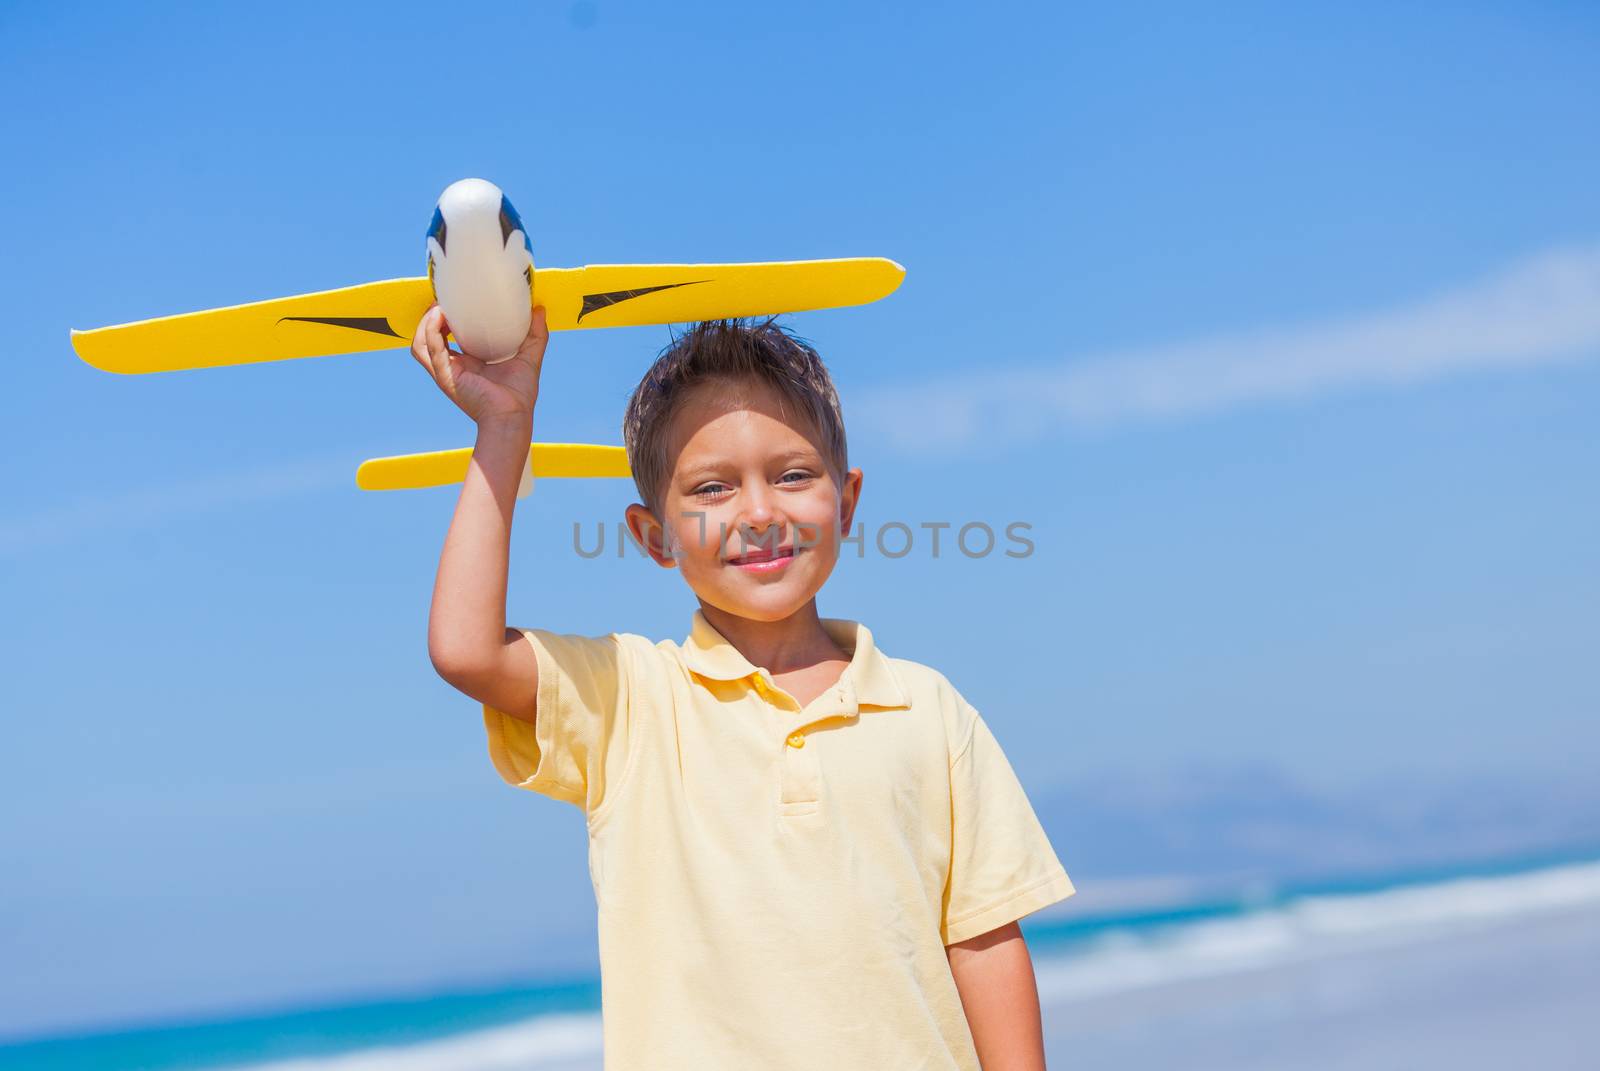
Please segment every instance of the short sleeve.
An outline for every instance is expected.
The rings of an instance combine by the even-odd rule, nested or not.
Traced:
[[[629,654],[617,633],[599,638],[560,634],[534,629],[520,629],[536,654],[539,679],[534,723],[517,718],[484,704],[483,713],[490,755],[496,770],[507,783],[574,804],[590,815],[603,804],[609,786],[616,784],[625,771],[629,741]]]
[[[986,933],[1073,894],[1074,888],[1039,822],[1014,771],[987,724],[975,711],[965,708],[973,720],[970,740],[951,764],[952,853],[941,923],[941,937],[946,946]]]

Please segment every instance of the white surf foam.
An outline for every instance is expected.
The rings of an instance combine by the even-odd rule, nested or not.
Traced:
[[[1081,1000],[1182,981],[1277,966],[1358,949],[1419,941],[1468,929],[1494,926],[1545,913],[1600,907],[1600,863],[1555,867],[1505,876],[1462,879],[1362,893],[1305,896],[1229,918],[1177,923],[1145,932],[1130,928],[1110,932],[1068,953],[1034,955],[1041,1001],[1048,1004]],[[602,1023],[598,1014],[561,1014],[404,1046],[372,1047],[345,1054],[252,1065],[250,1071],[528,1071],[576,1066],[599,1067]]]
[[[1556,867],[1506,876],[1462,879],[1362,893],[1305,896],[1233,917],[1175,924],[1147,932],[1115,930],[1069,953],[1035,957],[1035,969],[1042,1002],[1069,1002],[1193,979],[1254,970],[1362,949],[1422,941],[1464,930],[1494,926],[1545,913],[1600,906],[1600,863]]]
[[[431,1041],[398,1046],[371,1047],[344,1054],[249,1065],[249,1071],[447,1071],[532,1071],[565,1065],[589,1057],[597,1068],[601,1051],[601,1016],[592,1014],[552,1014],[502,1027],[473,1031]]]

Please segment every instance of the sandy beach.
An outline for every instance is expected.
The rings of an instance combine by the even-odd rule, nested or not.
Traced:
[[[1454,1071],[1524,1066],[1558,1070],[1594,1067],[1600,1039],[1600,861],[1355,890],[1337,888],[1291,892],[1236,906],[1213,900],[1209,911],[1115,921],[1095,929],[1036,916],[1029,938],[1043,1011],[1048,1066],[1053,1068],[1184,1069],[1188,1071],[1362,1071],[1448,1067]],[[380,1011],[360,1006],[323,1012],[315,1031],[301,1020],[238,1025],[253,1040],[211,1066],[239,1067],[241,1055],[279,1045],[282,1036],[346,1036],[346,1043],[249,1064],[265,1071],[601,1071],[601,1016],[586,1007],[504,1019],[497,1024],[418,1038],[408,1005]],[[177,1060],[152,1063],[152,1044],[136,1035],[47,1052],[0,1051],[0,1067],[196,1066],[194,1046],[225,1041],[228,1023],[174,1034],[163,1045]]]
[[[1373,1071],[1448,1067],[1455,1071],[1525,1066],[1551,1070],[1593,1068],[1600,1045],[1600,904],[1587,904],[1527,915],[1452,921],[1425,935],[1416,928],[1385,928],[1331,942],[1310,942],[1287,952],[1264,942],[1251,955],[1235,925],[1213,936],[1216,946],[1198,952],[1212,967],[1169,982],[1140,981],[1113,951],[1068,959],[1036,954],[1049,1068],[1185,1069],[1189,1071]],[[590,1057],[537,1065],[562,1071],[599,1071],[600,1061]],[[1106,986],[1113,991],[1086,997],[1081,985]],[[1169,949],[1152,958],[1170,969],[1174,955]]]
[[[1191,1071],[1246,1071],[1289,1068],[1329,1071],[1448,1067],[1456,1071],[1514,1066],[1554,1069],[1595,1067],[1600,1049],[1600,907],[1590,907],[1390,944],[1320,954],[1313,959],[1090,998],[1048,1003],[1044,1010],[1048,1067],[1185,1068]]]

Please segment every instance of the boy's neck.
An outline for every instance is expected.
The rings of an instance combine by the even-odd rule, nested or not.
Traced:
[[[813,598],[787,618],[769,622],[743,618],[707,604],[701,599],[701,611],[706,620],[750,663],[776,676],[810,667],[826,661],[850,658],[832,639],[822,625]]]

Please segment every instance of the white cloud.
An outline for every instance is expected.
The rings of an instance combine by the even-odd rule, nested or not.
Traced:
[[[897,445],[909,448],[954,447],[977,441],[1014,441],[1039,438],[1065,428],[1086,429],[1173,418],[1249,405],[1299,399],[1356,388],[1415,384],[1475,369],[1536,365],[1600,354],[1600,246],[1549,251],[1516,264],[1490,279],[1409,305],[1359,317],[1287,329],[1260,330],[1156,347],[1087,356],[1052,365],[987,367],[922,383],[880,389],[854,399],[849,416],[881,429]]]

